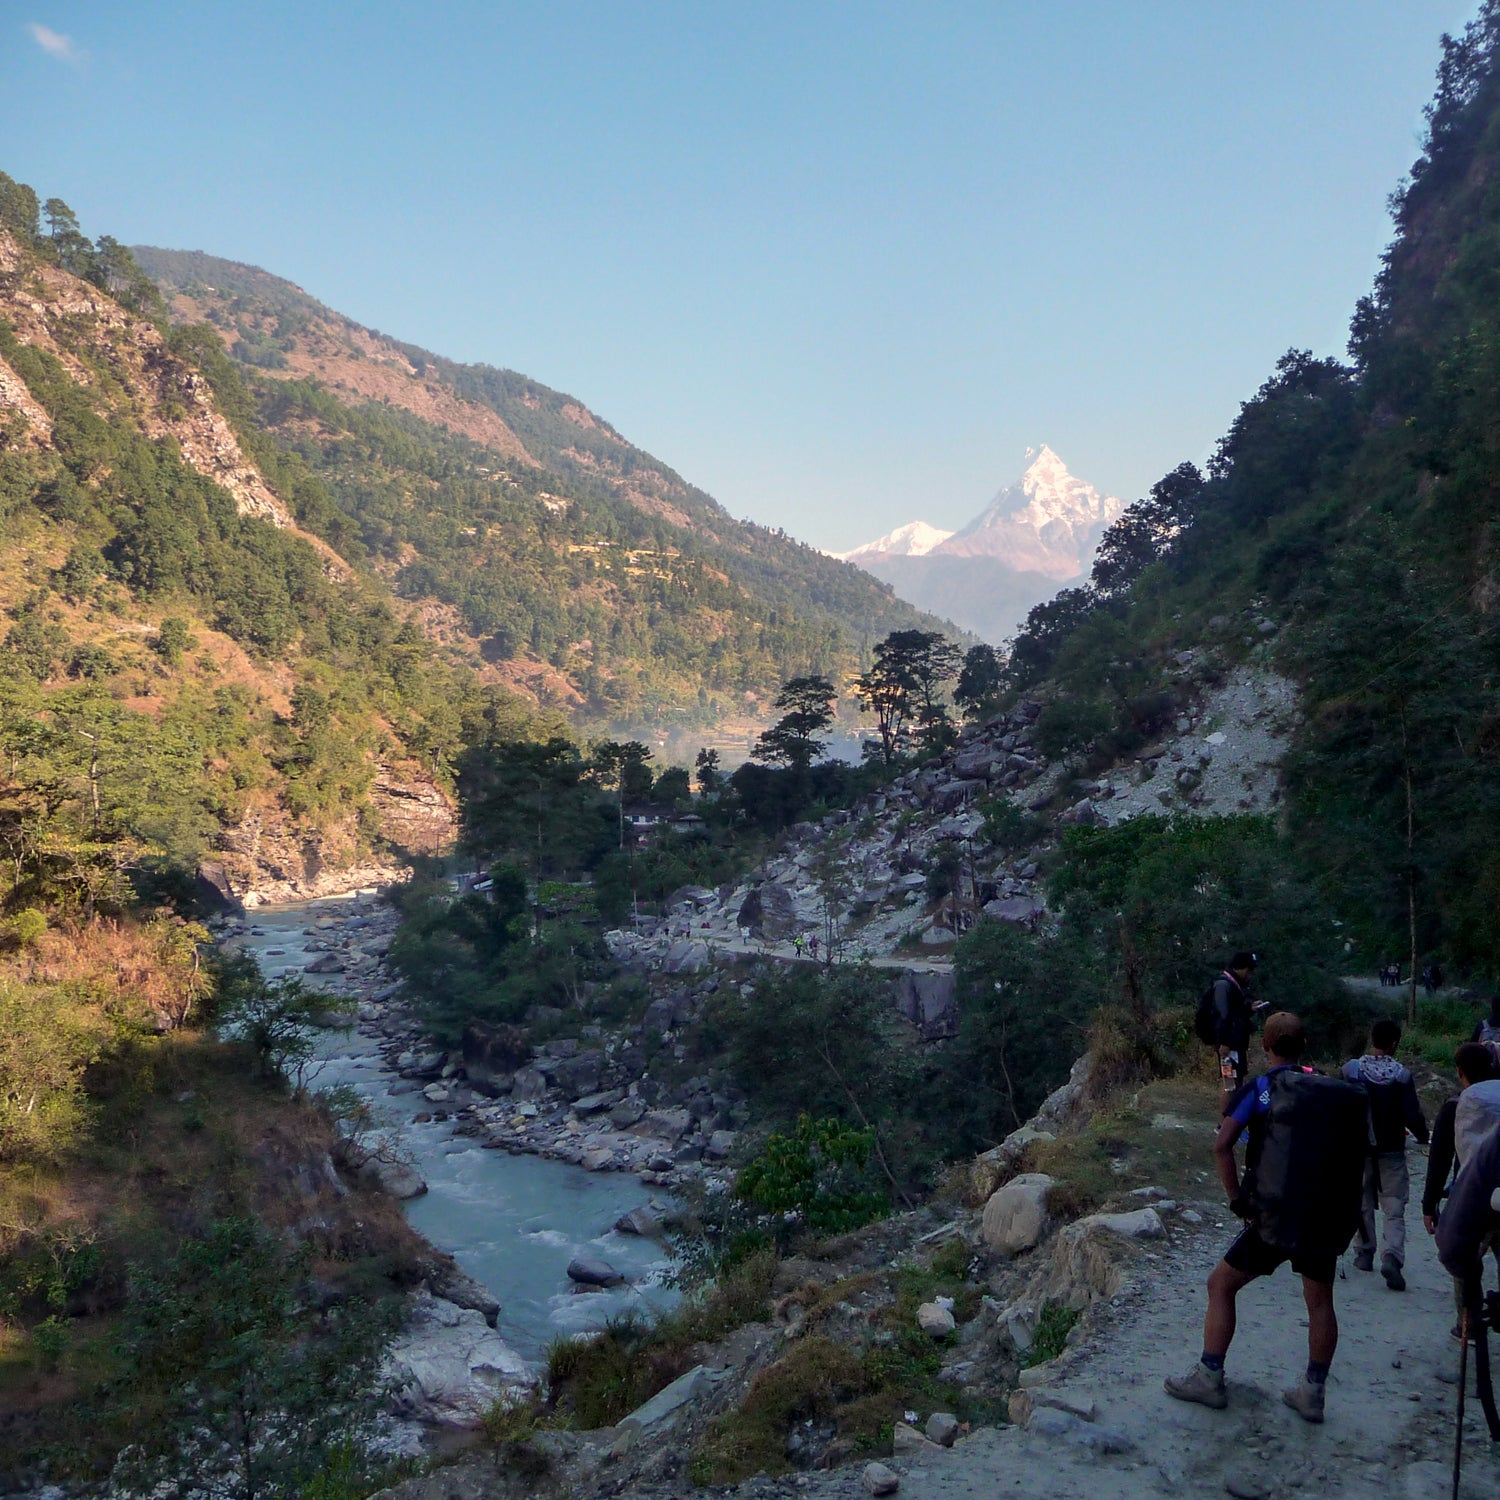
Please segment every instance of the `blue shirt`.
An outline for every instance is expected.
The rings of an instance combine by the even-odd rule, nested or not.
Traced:
[[[1241,1127],[1248,1127],[1253,1119],[1269,1112],[1271,1100],[1269,1079],[1277,1073],[1291,1069],[1301,1070],[1297,1064],[1280,1065],[1242,1085],[1231,1097],[1224,1110],[1224,1117],[1233,1117]]]

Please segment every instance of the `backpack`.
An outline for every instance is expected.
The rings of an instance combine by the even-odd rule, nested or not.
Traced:
[[[1487,1048],[1496,1064],[1500,1067],[1500,1025],[1493,1024],[1489,1019],[1480,1021],[1475,1040]]]
[[[1218,982],[1217,978],[1211,981],[1198,1000],[1194,1018],[1193,1030],[1198,1039],[1209,1046],[1218,1046],[1218,1017],[1215,1005],[1215,989]]]
[[[1472,1154],[1500,1122],[1500,1080],[1486,1080],[1472,1085],[1460,1094],[1455,1115],[1454,1141],[1456,1161],[1461,1170]]]
[[[1265,1244],[1288,1253],[1342,1255],[1360,1223],[1362,1188],[1368,1148],[1368,1098],[1365,1090],[1351,1082],[1289,1068],[1266,1076],[1262,1085],[1271,1091],[1270,1109],[1253,1123],[1244,1190],[1253,1208],[1251,1220]]]

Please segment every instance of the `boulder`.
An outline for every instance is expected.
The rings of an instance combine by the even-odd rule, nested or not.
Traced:
[[[600,1050],[587,1050],[562,1060],[553,1072],[553,1083],[569,1098],[587,1097],[598,1089],[601,1078],[604,1059]]]
[[[736,1132],[725,1129],[712,1131],[704,1149],[704,1156],[706,1160],[723,1161],[732,1153],[737,1137]]]
[[[421,1176],[408,1164],[371,1155],[358,1169],[358,1177],[361,1182],[402,1200],[408,1200],[425,1194],[429,1189]]]
[[[609,1118],[612,1124],[620,1128],[627,1128],[636,1124],[642,1119],[646,1111],[645,1103],[639,1097],[625,1097],[609,1108]]]
[[[938,813],[947,813],[956,811],[972,799],[983,794],[987,788],[984,780],[962,779],[941,783],[934,787],[929,798],[929,805]]]
[[[962,750],[955,759],[953,768],[956,775],[965,779],[989,779],[996,759],[996,752],[988,743],[980,741]]]
[[[952,1447],[958,1435],[960,1425],[956,1416],[950,1413],[934,1412],[929,1416],[924,1431],[929,1440],[945,1448]]]
[[[697,974],[708,966],[710,955],[706,943],[695,939],[680,939],[671,945],[664,958],[664,970],[670,974]]]
[[[514,1076],[512,1088],[512,1097],[519,1101],[535,1101],[544,1097],[548,1091],[549,1084],[546,1075],[535,1066],[529,1065],[518,1070]]]
[[[666,1430],[674,1425],[681,1410],[711,1385],[712,1375],[701,1363],[680,1376],[617,1424],[617,1445],[623,1429],[628,1426],[634,1429],[630,1442],[647,1433]]]
[[[588,1094],[575,1100],[572,1105],[574,1112],[582,1117],[608,1110],[624,1100],[623,1090],[614,1089]]]
[[[346,966],[342,958],[333,953],[325,953],[311,963],[304,966],[305,973],[322,975],[340,973],[344,972]]]
[[[497,1401],[518,1398],[535,1386],[524,1359],[489,1327],[482,1313],[435,1297],[423,1288],[410,1299],[407,1323],[388,1348],[382,1372],[392,1385],[394,1405],[405,1415],[423,1422],[458,1427],[477,1427]]]
[[[946,1337],[955,1331],[956,1323],[951,1309],[934,1302],[920,1304],[917,1313],[918,1325],[923,1332],[934,1338]]]
[[[943,1450],[936,1444],[928,1440],[922,1432],[905,1422],[897,1422],[893,1432],[893,1455],[898,1458],[916,1458],[939,1453]]]
[[[428,1285],[434,1297],[462,1308],[479,1312],[489,1326],[494,1328],[501,1306],[499,1299],[484,1286],[454,1263],[444,1258],[430,1271]]]
[[[862,1471],[862,1485],[867,1494],[878,1497],[896,1493],[900,1483],[898,1476],[884,1464],[877,1462],[869,1462]]]
[[[652,1238],[661,1237],[664,1226],[648,1206],[641,1206],[628,1212],[615,1221],[613,1228],[617,1233]]]
[[[985,1205],[981,1225],[981,1237],[990,1249],[1005,1254],[1014,1254],[1033,1248],[1046,1230],[1049,1220],[1047,1204],[1054,1180],[1045,1174],[1027,1173],[1014,1178],[996,1191]]]
[[[1081,1225],[1092,1226],[1129,1239],[1155,1239],[1165,1237],[1165,1227],[1156,1209],[1150,1206],[1126,1212],[1092,1215],[1081,1221]]]
[[[1017,896],[989,901],[983,908],[984,915],[992,919],[1023,927],[1032,927],[1046,910],[1040,902],[1028,897]]]
[[[776,940],[789,938],[798,926],[792,894],[785,887],[771,880],[763,880],[750,890],[740,908],[737,918],[737,926],[749,929],[753,936]]]
[[[1105,820],[1091,800],[1086,798],[1063,812],[1058,819],[1060,824],[1071,826],[1096,827],[1104,826]]]
[[[571,1259],[566,1269],[567,1276],[576,1283],[583,1285],[608,1287],[622,1284],[626,1278],[608,1262],[592,1258],[579,1256]]]
[[[920,1030],[925,1040],[934,1040],[956,1036],[958,1025],[955,981],[952,973],[919,973],[904,969],[897,989],[896,1004],[901,1014]]]
[[[691,1130],[693,1123],[691,1112],[683,1107],[649,1111],[636,1128],[636,1132],[672,1143],[678,1142]]]

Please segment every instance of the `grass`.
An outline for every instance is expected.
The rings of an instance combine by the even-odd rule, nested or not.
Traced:
[[[1481,1003],[1453,996],[1418,997],[1417,1025],[1406,1028],[1399,1051],[1407,1059],[1418,1058],[1436,1067],[1451,1069],[1456,1048],[1469,1040],[1475,1024],[1486,1014],[1486,1007]]]
[[[1081,1315],[1079,1310],[1071,1309],[1049,1300],[1043,1306],[1037,1325],[1032,1346],[1023,1359],[1023,1367],[1031,1368],[1055,1359],[1062,1353],[1069,1335],[1077,1324]]]

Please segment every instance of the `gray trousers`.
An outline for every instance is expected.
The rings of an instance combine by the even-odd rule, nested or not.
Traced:
[[[1405,1257],[1405,1212],[1409,1195],[1409,1174],[1406,1155],[1404,1151],[1372,1155],[1367,1159],[1363,1182],[1362,1221],[1354,1244],[1358,1253],[1373,1256],[1376,1245],[1376,1212],[1378,1207],[1383,1218],[1382,1260],[1388,1257],[1403,1266]]]

